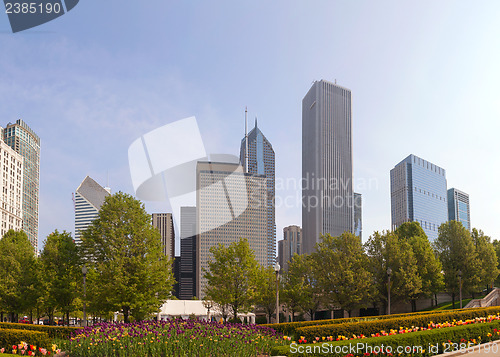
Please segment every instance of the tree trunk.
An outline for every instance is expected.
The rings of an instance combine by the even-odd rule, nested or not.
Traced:
[[[435,306],[439,305],[438,304],[438,302],[437,293],[434,294],[435,300]]]
[[[417,300],[413,299],[411,301],[412,312],[416,312],[417,311],[416,306],[416,301]]]
[[[455,293],[452,293],[452,308],[455,309]]]
[[[348,315],[350,319],[352,311],[352,310],[348,310]]]
[[[123,308],[124,322],[124,323],[128,323],[129,321],[129,309],[125,307]]]

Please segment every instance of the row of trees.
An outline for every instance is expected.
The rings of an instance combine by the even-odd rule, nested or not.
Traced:
[[[81,311],[83,300],[83,278],[82,267],[87,266],[86,280],[87,284],[86,295],[87,310],[91,315],[109,318],[115,311],[121,311],[126,322],[131,314],[137,320],[143,319],[153,312],[157,312],[163,301],[170,297],[174,281],[171,262],[162,252],[160,233],[150,224],[150,216],[145,210],[143,204],[129,195],[120,192],[106,198],[97,218],[83,233],[81,245],[76,245],[69,233],[55,231],[46,238],[43,249],[39,257],[35,253],[24,232],[8,231],[0,241],[0,312],[9,313],[11,321],[16,321],[19,314],[29,314],[31,319],[47,316],[52,324],[56,312],[65,316],[66,323],[69,323],[69,315],[75,311]]]
[[[391,271],[391,301],[410,302],[415,312],[417,299],[433,297],[437,300],[436,294],[444,291],[450,294],[454,300],[459,291],[459,274],[461,274],[463,294],[472,294],[492,285],[499,272],[495,247],[484,233],[475,229],[471,233],[458,222],[452,221],[440,225],[438,239],[432,245],[418,222],[409,222],[402,225],[394,232],[375,232],[364,246],[354,234],[345,233],[338,237],[324,236],[312,254],[294,255],[287,271],[283,272],[280,283],[281,300],[293,315],[298,312],[307,313],[312,317],[321,308],[346,310],[350,314],[358,308],[377,307],[386,312],[388,293],[388,271]],[[276,278],[273,268],[259,267],[245,239],[226,248],[221,245],[211,249],[213,259],[204,273],[208,282],[205,292],[206,298],[214,301],[220,310],[236,318],[237,312],[246,311],[257,305],[265,308],[269,319],[276,306]]]

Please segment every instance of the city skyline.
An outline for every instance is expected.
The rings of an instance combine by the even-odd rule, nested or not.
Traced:
[[[37,28],[12,35],[6,17],[0,19],[1,60],[6,69],[0,73],[0,91],[3,99],[0,114],[5,124],[22,118],[41,139],[39,244],[55,229],[73,231],[73,214],[71,193],[86,174],[101,182],[109,181],[114,191],[133,193],[127,159],[127,148],[140,135],[170,122],[196,115],[207,152],[238,154],[243,129],[244,109],[247,105],[249,118],[259,117],[259,126],[273,145],[276,155],[276,232],[290,225],[302,225],[300,204],[296,200],[301,173],[301,100],[313,81],[323,78],[352,90],[354,191],[363,194],[363,241],[376,231],[391,228],[389,169],[411,152],[447,169],[448,187],[457,187],[470,195],[472,225],[494,238],[500,238],[500,228],[496,224],[498,209],[493,203],[500,198],[492,187],[499,172],[496,155],[500,147],[494,135],[500,128],[497,99],[500,94],[500,49],[498,44],[500,4],[490,3],[487,11],[465,1],[422,2],[411,4],[385,1],[381,3],[320,1],[314,4],[258,1],[247,4],[229,4],[215,1],[209,4],[174,4],[152,1],[140,6],[111,0],[105,3],[84,2],[68,14]],[[148,212],[170,212],[169,204],[145,202]],[[477,172],[488,166],[481,185],[477,185]],[[257,17],[260,26],[253,26]]]

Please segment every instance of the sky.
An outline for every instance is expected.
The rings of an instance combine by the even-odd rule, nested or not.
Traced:
[[[257,117],[260,128],[276,151],[276,179],[301,179],[301,101],[315,79],[333,81],[352,90],[354,190],[363,194],[363,241],[375,231],[391,229],[389,170],[409,154],[415,154],[445,169],[448,188],[454,187],[470,194],[471,224],[499,240],[500,190],[495,189],[500,172],[499,158],[500,106],[500,2],[440,1],[403,2],[399,1],[237,1],[82,0],[72,11],[46,24],[13,35],[6,14],[0,14],[0,126],[21,118],[41,137],[39,240],[41,246],[46,236],[56,229],[74,232],[74,216],[72,194],[87,175],[116,191],[134,194],[128,163],[128,147],[140,136],[163,125],[195,115],[207,152],[239,155],[239,143],[244,135],[244,111],[247,106],[250,120]],[[301,225],[301,206],[293,204],[276,208],[277,240],[282,239],[283,226]],[[293,187],[280,187],[276,192],[278,200],[301,193]],[[145,203],[149,213],[169,210],[169,202]]]

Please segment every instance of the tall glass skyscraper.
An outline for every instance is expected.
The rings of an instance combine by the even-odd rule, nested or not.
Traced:
[[[451,187],[448,191],[448,214],[449,220],[453,220],[461,222],[466,229],[470,231],[471,229],[470,216],[470,212],[469,195],[466,193]]]
[[[345,232],[354,232],[354,215],[352,175],[353,171],[352,152],[352,127],[351,90],[327,81],[315,81],[302,102],[302,190],[303,194],[302,221],[304,253],[311,253],[314,249],[322,234],[340,235]]]
[[[266,179],[267,197],[267,265],[271,266],[275,263],[276,257],[276,251],[275,247],[276,243],[275,206],[275,154],[272,145],[258,128],[256,118],[255,126],[248,134],[248,155],[246,153],[246,137],[242,139],[240,150],[240,162],[243,167],[247,167],[247,172],[251,174],[264,175]],[[248,156],[248,167],[246,165],[246,160]]]
[[[39,177],[40,155],[40,139],[35,133],[22,119],[18,119],[14,124],[9,123],[3,131],[5,143],[8,145],[23,157],[23,195],[22,199],[23,219],[23,229],[37,252],[38,250],[38,231],[39,209]]]
[[[447,191],[446,174],[444,169],[414,155],[410,155],[396,165],[390,172],[391,188],[391,210],[392,228],[395,229],[403,223],[412,221],[419,222],[421,226],[431,241],[436,239],[438,235],[438,227],[448,220]]]

